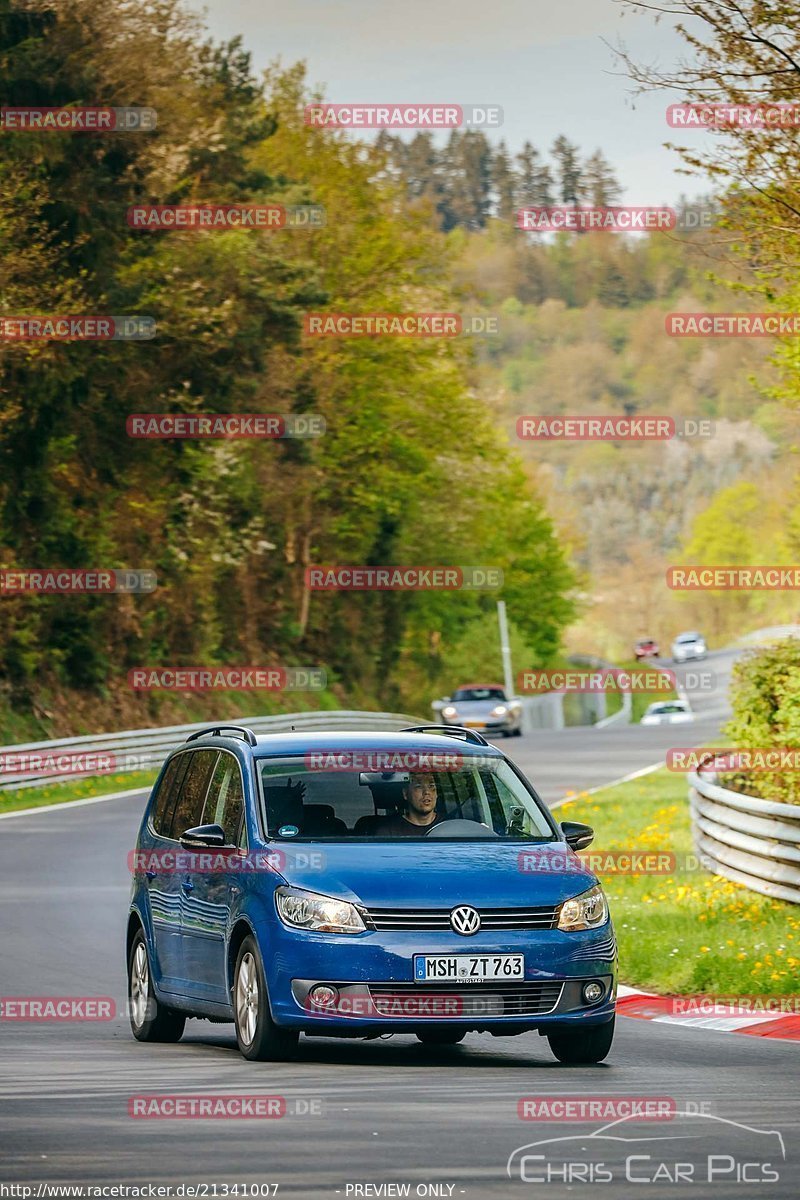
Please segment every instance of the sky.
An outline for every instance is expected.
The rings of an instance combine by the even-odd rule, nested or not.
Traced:
[[[545,150],[561,132],[579,145],[586,156],[601,147],[623,185],[625,202],[640,205],[673,203],[681,194],[696,196],[705,191],[703,179],[678,175],[679,155],[663,147],[671,132],[664,121],[666,104],[682,97],[663,93],[634,96],[634,87],[611,50],[621,39],[639,62],[667,68],[685,54],[685,44],[669,23],[656,24],[653,14],[633,12],[610,0],[360,0],[205,0],[206,22],[217,40],[241,34],[258,71],[280,57],[284,64],[306,60],[310,85],[322,85],[327,100],[339,102],[440,102],[498,104],[504,109],[504,126],[488,135],[494,140],[504,139],[515,154],[526,139]]]

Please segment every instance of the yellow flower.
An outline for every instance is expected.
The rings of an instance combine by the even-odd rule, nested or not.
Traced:
[[[707,946],[703,946],[701,947],[700,948],[700,952],[704,953],[709,952],[710,948]]]

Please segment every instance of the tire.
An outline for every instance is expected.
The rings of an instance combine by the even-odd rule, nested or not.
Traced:
[[[175,1043],[179,1041],[184,1031],[186,1015],[164,1006],[155,996],[145,934],[140,926],[133,940],[128,962],[128,1007],[130,1024],[134,1037],[138,1040],[146,1042]]]
[[[296,1031],[282,1029],[273,1021],[270,1009],[263,963],[257,943],[251,934],[244,939],[238,953],[234,974],[233,1003],[237,1041],[242,1055],[250,1061],[280,1061],[291,1056],[297,1045],[299,1035]]]
[[[615,1021],[613,1017],[610,1021],[602,1025],[567,1031],[554,1032],[546,1036],[551,1049],[558,1061],[567,1064],[592,1064],[602,1062],[610,1051],[614,1035]]]
[[[442,1029],[420,1030],[415,1035],[422,1044],[433,1046],[445,1046],[454,1045],[460,1043],[466,1035],[466,1031]]]

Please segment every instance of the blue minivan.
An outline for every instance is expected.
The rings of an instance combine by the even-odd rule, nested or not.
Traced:
[[[474,730],[427,725],[394,733],[292,733],[257,737],[247,728],[223,725],[197,732],[167,758],[150,796],[131,861],[133,884],[127,934],[130,1021],[139,1041],[178,1041],[189,1016],[234,1023],[239,1047],[248,1060],[281,1060],[291,1055],[300,1035],[372,1038],[406,1032],[433,1046],[456,1044],[471,1030],[504,1036],[538,1030],[561,1063],[595,1063],[605,1058],[612,1044],[616,993],[616,942],[603,889],[575,852],[591,844],[592,829],[575,823],[559,824],[514,763]]]

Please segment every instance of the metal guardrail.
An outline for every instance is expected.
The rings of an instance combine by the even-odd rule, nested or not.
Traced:
[[[7,763],[10,756],[39,756],[54,760],[51,768],[43,771],[34,769],[0,772],[0,790],[10,791],[94,777],[104,774],[121,774],[157,768],[168,753],[184,742],[190,734],[211,726],[214,722],[210,720],[169,727],[159,727],[28,743],[0,748],[0,763]],[[296,713],[273,716],[229,718],[235,724],[242,724],[260,734],[300,731],[327,731],[368,730],[373,732],[396,731],[404,726],[425,723],[421,718],[403,714],[337,710]],[[83,771],[66,771],[57,767],[57,758],[76,755],[110,760],[111,764]]]
[[[763,800],[726,789],[702,774],[694,773],[689,776],[689,793],[692,828],[696,850],[711,870],[749,889],[774,898],[800,904],[800,806]]]

